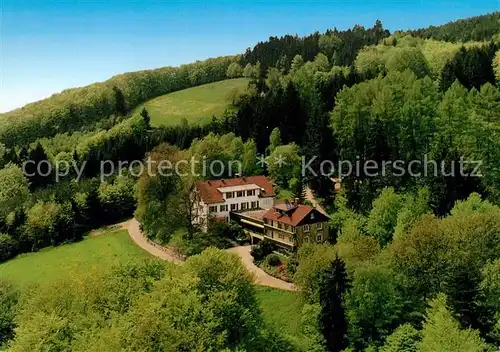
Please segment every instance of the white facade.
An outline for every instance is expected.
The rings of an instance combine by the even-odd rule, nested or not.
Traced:
[[[274,203],[274,197],[260,197],[264,193],[262,188],[255,184],[247,184],[245,185],[222,187],[218,187],[217,189],[222,195],[224,199],[222,202],[207,204],[201,200],[198,205],[199,219],[198,223],[206,223],[208,216],[229,220],[229,213],[232,211],[242,211],[256,209],[271,209]]]

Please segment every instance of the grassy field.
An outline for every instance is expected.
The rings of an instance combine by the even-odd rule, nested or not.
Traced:
[[[74,273],[86,271],[93,267],[105,267],[138,259],[153,258],[151,256],[133,243],[126,230],[112,230],[97,236],[90,236],[77,243],[65,245],[53,248],[48,248],[36,253],[29,253],[21,255],[0,265],[0,278],[4,278],[21,288],[34,284],[50,282],[60,277]]]
[[[257,286],[256,288],[258,301],[262,311],[264,320],[267,325],[275,329],[275,331],[279,332],[296,347],[301,350],[307,350],[307,341],[301,330],[301,320],[303,304],[299,292],[284,291],[270,288]]]
[[[8,280],[22,290],[27,288],[31,285],[49,283],[59,278],[76,273],[81,273],[93,268],[105,268],[116,264],[139,260],[155,258],[134,244],[125,230],[103,230],[98,232],[98,236],[89,236],[79,242],[45,249],[39,252],[24,254],[4,263],[0,264],[0,278]],[[300,330],[300,323],[302,304],[298,293],[279,290],[256,286],[257,296],[266,324],[275,331],[281,333],[289,341],[301,350],[305,350],[305,339]]]
[[[145,105],[150,115],[152,125],[175,125],[180,123],[183,117],[191,124],[204,123],[210,122],[213,116],[221,115],[224,111],[230,107],[230,96],[233,91],[244,91],[248,83],[247,78],[237,78],[203,85],[179,91],[158,97],[147,102],[136,108],[135,112],[140,112]]]

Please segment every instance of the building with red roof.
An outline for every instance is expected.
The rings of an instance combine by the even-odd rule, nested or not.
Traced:
[[[197,199],[196,206],[198,224],[206,230],[206,225],[211,218],[227,221],[231,219],[237,221],[252,240],[268,239],[277,245],[288,250],[293,250],[303,243],[316,243],[326,241],[329,235],[328,230],[329,217],[313,207],[296,203],[282,202],[275,204],[275,193],[272,183],[264,176],[251,176],[226,179],[198,181],[195,186]]]
[[[245,231],[251,238],[260,240],[267,239],[282,248],[289,250],[293,250],[305,243],[320,243],[328,240],[329,236],[329,217],[313,207],[301,204],[296,204],[288,202],[282,202],[267,210],[232,213],[231,218],[239,222]]]
[[[230,212],[247,211],[261,209],[269,209],[273,206],[275,194],[271,182],[264,176],[250,176],[227,179],[211,180],[198,181],[195,186],[197,198],[197,222],[205,224],[210,216],[228,221]]]

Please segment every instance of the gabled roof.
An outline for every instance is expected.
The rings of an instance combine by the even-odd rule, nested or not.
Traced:
[[[228,187],[242,186],[254,184],[261,188],[261,197],[274,197],[275,195],[272,185],[268,179],[264,176],[250,176],[248,177],[241,177],[237,178],[213,180],[203,181],[199,181],[196,183],[196,187],[200,195],[202,201],[207,204],[220,203],[226,202],[223,195],[218,189]]]
[[[264,219],[276,221],[283,223],[287,225],[296,226],[300,225],[302,223],[311,223],[328,221],[328,216],[314,208],[306,205],[297,205],[293,206],[280,204],[279,205],[275,205],[272,209],[268,210],[263,216]],[[315,219],[310,219],[311,215],[313,215]]]

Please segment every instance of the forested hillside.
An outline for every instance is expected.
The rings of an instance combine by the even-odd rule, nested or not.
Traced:
[[[93,129],[101,120],[113,116],[117,117],[127,115],[133,108],[146,101],[155,97],[190,87],[225,79],[228,65],[234,61],[236,57],[219,57],[219,58],[196,62],[178,67],[166,67],[158,69],[127,73],[116,76],[107,81],[80,88],[70,89],[46,99],[26,106],[8,113],[0,115],[0,138],[3,144],[9,147],[26,144],[40,138],[53,136],[59,133],[71,132],[83,129]]]
[[[377,21],[375,25],[371,28],[367,29],[361,26],[355,26],[351,29],[340,31],[335,28],[322,34],[317,32],[308,36],[302,37],[287,35],[283,37],[270,37],[268,41],[260,42],[253,48],[249,48],[242,56],[240,61],[242,65],[260,63],[262,71],[266,72],[268,68],[273,67],[287,71],[290,69],[293,58],[297,55],[301,55],[305,61],[312,61],[318,53],[322,53],[326,55],[333,65],[342,66],[352,64],[358,51],[364,46],[378,43],[382,39],[389,36],[389,31],[384,29],[381,22]]]
[[[462,19],[439,26],[433,26],[416,30],[407,31],[408,34],[425,38],[433,38],[433,39],[453,42],[476,41],[488,40],[499,34],[500,20],[500,12],[495,12],[495,13],[478,16],[466,19]]]
[[[500,61],[499,12],[420,30],[389,33],[378,20],[371,29],[359,26],[343,31],[333,29],[300,38],[296,36],[272,37],[238,56],[216,58],[181,66],[123,74],[87,87],[69,90],[0,116],[0,263],[23,253],[80,240],[92,229],[136,216],[146,237],[190,257],[182,268],[151,264],[123,266],[22,292],[0,280],[0,347],[4,342],[15,351],[50,350],[131,350],[372,351],[491,351],[500,348],[499,264],[500,240]],[[279,262],[274,270],[285,270],[302,294],[301,344],[291,343],[282,333],[264,328],[251,279],[237,258],[211,247],[224,248],[247,238],[238,225],[209,222],[207,232],[193,219],[194,186],[197,181],[235,176],[226,170],[215,170],[186,162],[194,159],[226,165],[233,160],[241,162],[240,175],[267,175],[275,185],[278,198],[310,204],[304,195],[307,186],[330,216],[331,243],[311,243],[281,258],[271,251],[262,260],[269,265]],[[153,126],[148,104],[151,98],[207,83],[245,77],[249,87],[231,97],[231,108],[217,116],[203,116],[204,124],[191,124],[179,115],[179,125]],[[157,174],[164,160],[182,165],[172,175]],[[152,170],[140,167],[153,160]],[[340,192],[334,188],[340,178]],[[365,168],[367,162],[378,167]]]

